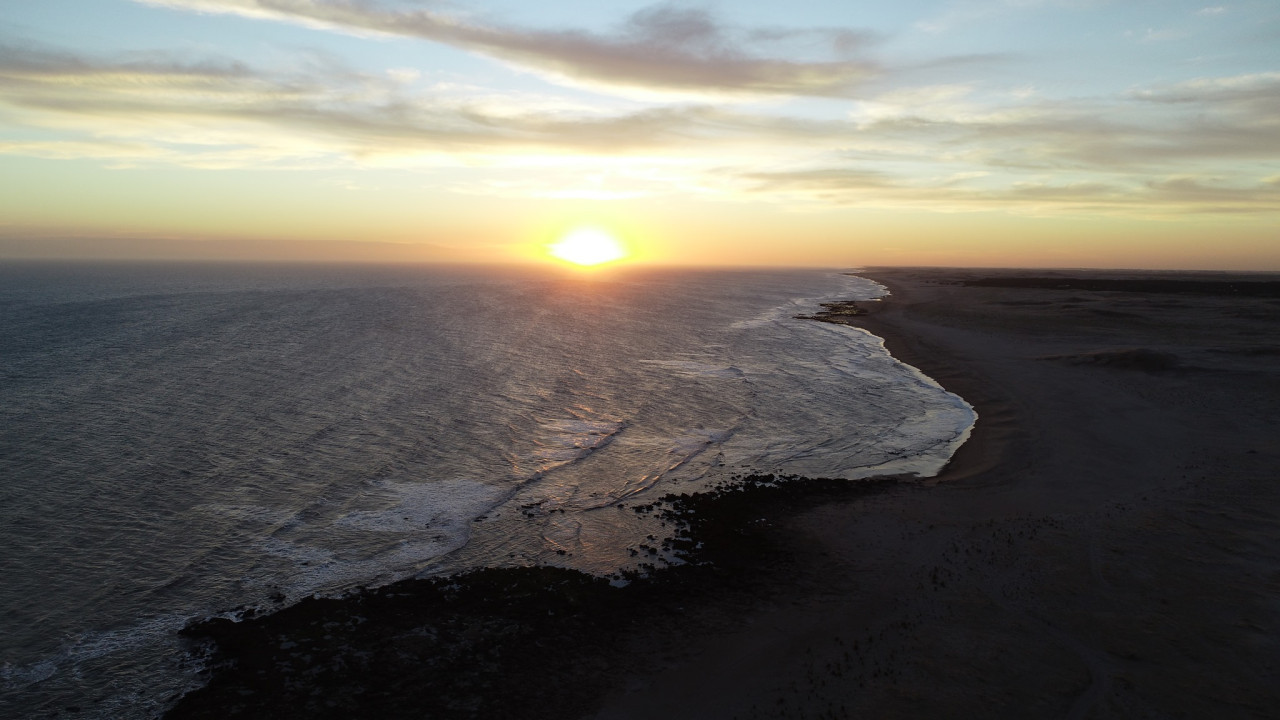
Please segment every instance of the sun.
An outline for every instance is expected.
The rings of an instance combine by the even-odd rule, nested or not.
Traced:
[[[594,266],[624,258],[628,254],[617,239],[607,232],[596,228],[582,228],[571,232],[549,247],[549,251],[552,256],[580,266]]]

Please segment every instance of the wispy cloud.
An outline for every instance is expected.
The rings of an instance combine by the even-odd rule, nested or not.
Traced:
[[[1173,85],[1158,87],[1136,91],[1133,96],[1144,101],[1169,103],[1212,103],[1220,108],[1251,111],[1273,111],[1280,107],[1280,72],[1264,72],[1225,77],[1197,78]]]
[[[744,167],[735,172],[749,192],[823,204],[898,206],[952,210],[1005,210],[1132,213],[1237,212],[1280,213],[1280,194],[1273,170],[1280,161],[1280,72],[1201,79],[1136,90],[1123,96],[1050,101],[1010,94],[1004,103],[978,97],[968,86],[937,86],[890,92],[864,103],[854,115],[856,129],[839,128],[826,138],[841,148],[837,154],[799,166],[764,172]]]
[[[774,196],[785,194],[809,203],[960,212],[967,211],[999,211],[1034,214],[1076,213],[1157,216],[1211,213],[1280,213],[1280,183],[1268,178],[1248,183],[1222,183],[1221,179],[1180,176],[1146,180],[1127,178],[1110,182],[1097,180],[1073,182],[1027,181],[990,185],[950,181],[928,184],[866,171],[843,168],[827,168],[785,172],[762,173],[746,172],[739,177],[748,183],[747,192]]]
[[[149,152],[136,152],[136,158],[184,158],[187,164],[241,160],[300,161],[323,156],[354,159],[422,153],[468,153],[544,151],[624,153],[711,138],[723,132],[710,108],[676,106],[648,108],[617,115],[533,109],[517,112],[518,98],[497,111],[492,96],[480,102],[443,93],[407,93],[398,79],[327,69],[321,77],[304,74],[277,75],[229,61],[186,62],[159,54],[129,60],[91,58],[63,52],[0,46],[0,104],[12,118],[30,127],[83,133],[75,143],[8,142],[3,150],[47,156],[75,148],[87,156],[117,156],[123,147],[149,147]]]
[[[605,109],[574,102],[497,96],[483,88],[435,87],[402,71],[360,73],[330,61],[277,73],[225,58],[193,59],[158,51],[100,58],[48,48],[0,46],[0,112],[11,126],[26,129],[0,138],[0,153],[57,159],[92,158],[112,167],[173,164],[205,168],[322,168],[391,165],[573,168],[557,175],[560,185],[490,177],[483,182],[453,178],[446,188],[460,192],[615,197],[667,192],[696,193],[798,204],[911,206],[929,210],[1013,208],[1036,211],[1280,212],[1274,169],[1280,160],[1280,72],[1214,77],[1136,89],[1123,95],[1054,100],[1016,88],[998,92],[973,83],[901,87],[866,96],[845,118],[788,115],[785,106],[768,112],[732,105],[650,103]]]
[[[560,78],[600,86],[614,86],[703,94],[737,93],[759,95],[846,96],[880,70],[874,62],[856,57],[872,39],[869,34],[849,29],[738,28],[724,23],[707,11],[659,4],[635,12],[612,33],[508,27],[426,9],[396,10],[375,3],[352,0],[136,0],[145,4],[210,13],[227,13],[345,31],[415,37],[492,57]],[[795,56],[761,54],[757,49],[771,47],[782,49],[798,38],[827,49],[825,59],[802,59]]]

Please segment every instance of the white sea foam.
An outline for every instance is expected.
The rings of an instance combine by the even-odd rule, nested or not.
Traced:
[[[298,526],[290,529],[289,538],[274,536],[264,539],[260,546],[265,553],[287,560],[293,565],[287,576],[276,575],[252,580],[255,585],[281,587],[289,598],[342,589],[356,584],[383,582],[417,572],[426,563],[467,544],[473,519],[499,504],[510,495],[510,490],[466,479],[419,482],[380,481],[370,485],[362,502],[378,504],[378,509],[347,511],[324,525]],[[334,539],[334,531],[344,531],[337,547],[323,544]],[[349,534],[370,536],[364,541]]]

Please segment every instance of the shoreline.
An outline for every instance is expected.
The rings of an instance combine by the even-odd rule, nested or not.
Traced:
[[[973,407],[977,418],[965,442],[958,447],[942,470],[935,476],[923,480],[930,484],[960,481],[993,469],[1012,453],[1024,449],[1013,447],[1018,440],[1027,441],[1017,435],[1016,428],[1021,417],[1013,400],[998,391],[964,362],[929,344],[925,337],[910,332],[892,321],[902,315],[901,304],[907,291],[891,279],[869,274],[859,274],[883,285],[890,290],[890,295],[876,303],[866,313],[845,319],[845,324],[864,330],[881,339],[887,351],[898,361],[912,366]]]
[[[977,417],[966,438],[936,475],[919,479],[927,485],[960,481],[992,470],[1011,454],[1027,449],[1015,446],[1028,440],[1016,433],[1021,416],[1013,397],[999,391],[984,374],[983,370],[931,343],[927,333],[914,333],[902,326],[903,305],[910,303],[907,289],[891,277],[869,271],[846,273],[872,280],[888,289],[889,295],[870,301],[838,301],[824,305],[846,306],[846,312],[818,312],[812,315],[796,315],[797,319],[810,320],[843,325],[863,330],[880,340],[886,351],[897,361],[912,367],[970,405]]]
[[[207,689],[189,695],[167,717],[259,717],[266,701],[279,717],[340,716],[376,708],[381,716],[597,718],[916,717],[926,715],[1261,717],[1280,702],[1271,674],[1280,664],[1280,612],[1271,601],[1280,587],[1280,490],[1272,482],[1280,451],[1274,407],[1280,407],[1280,369],[1267,347],[1280,347],[1280,304],[1264,299],[1195,298],[1176,302],[1143,294],[963,286],[961,280],[1003,272],[873,269],[861,274],[889,287],[893,295],[847,323],[883,338],[887,349],[975,407],[979,418],[969,438],[935,479],[855,484],[803,479],[777,486],[747,478],[746,489],[653,504],[671,523],[697,523],[684,538],[703,543],[713,562],[659,570],[621,593],[557,569],[482,571],[457,583],[464,601],[432,605],[443,591],[429,581],[408,581],[346,598],[310,601],[212,633],[245,673],[219,672]],[[1134,343],[1149,345],[1180,361],[1172,370],[1129,364]],[[421,645],[423,634],[461,644]],[[443,681],[450,696],[423,695]]]
[[[1274,674],[1280,665],[1280,610],[1273,601],[1280,589],[1280,416],[1280,302],[1259,298],[1025,287],[986,287],[961,284],[986,277],[1026,277],[1034,272],[874,268],[857,274],[888,286],[892,295],[845,322],[883,338],[887,349],[975,407],[979,417],[969,440],[937,477],[848,502],[830,502],[799,514],[784,527],[803,546],[785,602],[763,602],[743,619],[743,628],[704,639],[665,669],[629,680],[592,719],[613,720],[671,717],[729,718],[814,717],[1263,717],[1280,702]],[[1175,360],[1171,365],[1145,363],[1137,347]],[[1126,273],[1060,273],[1122,279]]]

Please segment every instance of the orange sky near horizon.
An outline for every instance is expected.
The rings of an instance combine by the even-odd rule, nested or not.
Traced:
[[[839,267],[904,265],[927,266],[1280,270],[1277,230],[1250,218],[1199,216],[1166,219],[1075,216],[1034,217],[995,212],[967,213],[894,212],[848,209],[804,213],[766,206],[739,208],[731,221],[697,207],[654,206],[645,201],[602,201],[553,205],[507,202],[495,217],[445,222],[438,217],[399,217],[374,206],[344,207],[337,205],[285,213],[265,207],[252,236],[235,223],[245,215],[227,218],[221,202],[148,214],[145,207],[118,206],[106,230],[98,224],[72,225],[37,217],[0,227],[0,258],[409,263],[515,263],[551,261],[547,247],[580,226],[600,227],[619,237],[631,251],[625,262],[650,265]]]

